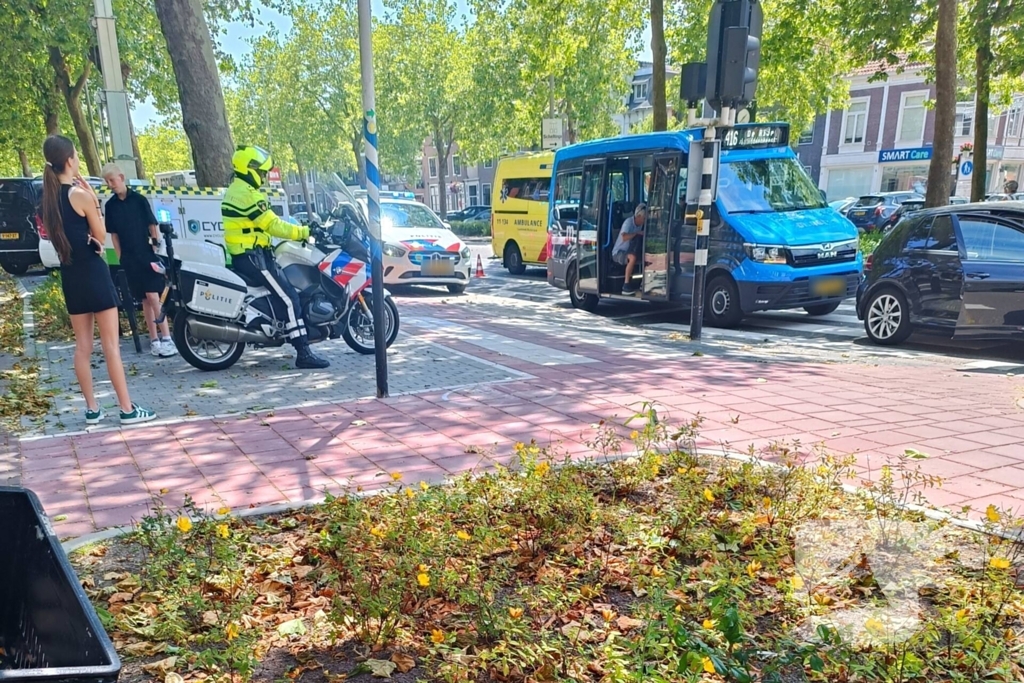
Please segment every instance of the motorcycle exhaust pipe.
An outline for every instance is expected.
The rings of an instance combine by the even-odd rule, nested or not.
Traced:
[[[270,345],[273,341],[262,333],[250,331],[230,323],[212,323],[193,318],[189,318],[188,325],[191,333],[196,339],[233,343],[258,344]]]

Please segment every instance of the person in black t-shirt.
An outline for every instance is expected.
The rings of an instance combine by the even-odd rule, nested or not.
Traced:
[[[157,222],[149,202],[146,198],[127,187],[123,173],[115,164],[108,164],[103,170],[104,179],[114,195],[108,200],[105,210],[105,222],[122,267],[125,271],[134,298],[141,301],[151,340],[151,353],[155,356],[167,357],[175,355],[176,348],[170,336],[168,324],[165,318],[159,325],[155,322],[161,313],[160,297],[165,285],[165,277],[154,269],[153,264],[159,262],[154,251],[160,244]]]

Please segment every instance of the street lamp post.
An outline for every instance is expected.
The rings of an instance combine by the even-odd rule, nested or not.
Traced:
[[[138,178],[137,168],[132,145],[128,101],[124,88],[113,13],[112,0],[94,0],[95,24],[99,58],[103,81],[103,92],[106,102],[114,159],[128,179]]]
[[[384,292],[379,194],[380,188],[380,177],[377,150],[377,134],[374,87],[374,74],[372,58],[372,17],[370,0],[357,0],[359,43],[364,119],[364,140],[365,172],[371,245],[372,317],[373,315],[377,398],[388,397],[388,381],[386,347],[386,332],[384,324]]]

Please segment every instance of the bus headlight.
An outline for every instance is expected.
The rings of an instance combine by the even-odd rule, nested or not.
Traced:
[[[783,265],[787,264],[786,247],[773,245],[744,244],[744,248],[749,258],[759,263],[770,264]]]

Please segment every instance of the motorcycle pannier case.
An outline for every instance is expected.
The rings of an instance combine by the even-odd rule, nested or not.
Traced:
[[[179,272],[182,300],[188,309],[195,313],[233,320],[239,317],[243,310],[247,288],[245,282],[237,275],[226,268],[193,263],[183,264]]]

